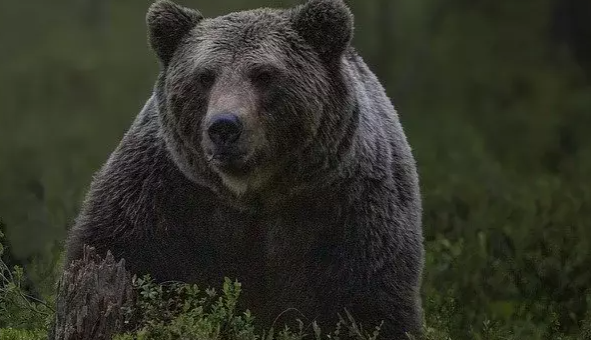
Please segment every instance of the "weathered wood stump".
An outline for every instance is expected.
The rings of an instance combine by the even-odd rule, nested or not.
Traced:
[[[106,258],[100,257],[92,247],[85,247],[82,259],[73,262],[64,272],[58,283],[55,320],[48,338],[52,340],[97,339],[111,339],[114,335],[123,331],[125,318],[123,307],[131,306],[133,302],[132,275],[124,269],[124,260],[116,262],[111,253],[107,253]]]

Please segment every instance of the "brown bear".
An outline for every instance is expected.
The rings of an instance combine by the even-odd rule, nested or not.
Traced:
[[[283,316],[317,321],[322,325],[333,326],[346,308],[367,330],[383,321],[381,334],[384,339],[405,339],[405,332],[420,333],[422,317],[420,290],[423,262],[422,209],[415,161],[394,108],[378,80],[351,45],[353,30],[353,15],[342,0],[312,0],[291,9],[258,9],[233,13],[214,18],[205,18],[197,11],[163,0],[153,3],[147,15],[150,45],[157,56],[161,69],[153,93],[114,152],[95,177],[81,211],[67,241],[67,263],[80,257],[84,243],[95,247],[103,253],[110,249],[116,258],[125,258],[128,269],[137,274],[149,273],[158,281],[174,280],[196,283],[202,286],[219,286],[224,277],[237,278],[243,285],[243,304],[253,312],[262,327],[267,327],[285,310],[297,310],[299,314]]]

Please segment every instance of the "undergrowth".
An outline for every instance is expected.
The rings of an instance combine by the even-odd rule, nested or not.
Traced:
[[[316,323],[306,325],[300,320],[296,320],[298,327],[291,329],[286,326],[279,329],[262,330],[256,329],[254,322],[256,317],[247,310],[241,311],[237,308],[241,290],[241,283],[226,278],[219,294],[214,288],[201,289],[196,285],[177,282],[157,284],[148,276],[139,278],[134,277],[132,282],[136,298],[134,306],[124,310],[127,332],[116,336],[114,340],[180,339],[195,340],[319,340],[323,339],[340,340],[380,340],[379,327],[370,332],[365,330],[355,322],[354,317],[346,313],[331,331],[321,330]],[[34,340],[47,338],[47,332],[54,314],[50,304],[29,295],[23,287],[23,270],[17,266],[10,268],[0,259],[0,340]],[[454,340],[457,326],[454,321],[461,311],[454,297],[434,294],[424,300],[426,320],[423,328],[424,340]],[[518,340],[525,339],[513,330],[514,325],[486,318],[483,322],[472,326],[469,331],[471,340]],[[552,319],[554,331],[552,340],[584,340],[591,339],[591,313],[587,313],[585,319],[581,321],[581,332],[577,336],[561,334],[559,320],[555,315]],[[0,242],[0,256],[5,252]],[[409,335],[409,340],[415,339]]]
[[[325,334],[315,322],[306,327],[301,320],[297,320],[298,329],[291,329],[287,326],[279,330],[272,329],[260,332],[255,329],[254,322],[255,317],[248,311],[238,311],[237,305],[241,290],[241,284],[226,278],[219,295],[215,289],[208,288],[202,291],[195,285],[174,282],[161,285],[155,283],[148,277],[134,279],[134,287],[139,296],[135,308],[126,310],[128,320],[135,319],[136,329],[116,337],[116,340],[149,339],[169,339],[222,340],[273,340],[328,339],[377,340],[379,333],[379,328],[370,333],[365,331],[357,324],[352,316],[348,314],[346,319],[342,317],[332,332]]]
[[[18,266],[10,269],[2,259],[5,249],[2,244],[3,234],[0,230],[0,339],[4,339],[7,335],[9,339],[18,339],[15,334],[18,334],[18,329],[23,329],[24,334],[31,336],[39,329],[47,328],[53,313],[53,309],[48,302],[43,301],[30,295],[23,289],[24,275],[23,269]]]

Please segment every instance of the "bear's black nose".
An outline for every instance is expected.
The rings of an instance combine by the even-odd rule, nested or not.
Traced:
[[[242,124],[240,120],[236,115],[228,113],[218,114],[211,120],[207,131],[210,138],[213,143],[219,146],[227,145],[238,140],[242,132]]]

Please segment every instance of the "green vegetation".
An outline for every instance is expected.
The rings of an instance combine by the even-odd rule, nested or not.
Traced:
[[[5,250],[2,244],[4,235],[0,230],[0,340],[15,340],[44,339],[48,336],[46,329],[48,328],[50,319],[53,314],[53,310],[46,303],[31,296],[23,289],[24,274],[22,268],[17,266],[11,269],[1,260]]]
[[[115,340],[148,339],[193,339],[264,340],[297,340],[306,338],[321,339],[336,339],[375,340],[379,330],[368,334],[358,327],[351,317],[346,321],[342,318],[335,329],[331,334],[324,335],[318,326],[314,323],[307,327],[298,319],[299,329],[291,330],[287,327],[283,328],[278,331],[271,330],[261,333],[257,331],[253,325],[254,316],[247,310],[239,314],[236,308],[241,289],[240,283],[226,279],[220,297],[213,288],[201,292],[197,286],[177,283],[170,283],[164,286],[155,284],[148,278],[134,280],[134,286],[140,297],[135,310],[128,310],[129,319],[137,318],[139,313],[139,327],[116,338]]]
[[[427,254],[423,288],[427,339],[533,339],[591,340],[591,134],[591,84],[568,47],[551,36],[554,0],[495,1],[351,0],[357,27],[355,44],[381,77],[397,107],[419,164],[424,201],[424,223]],[[1,2],[0,7],[0,216],[6,236],[0,280],[0,339],[42,339],[52,311],[54,287],[60,267],[63,241],[93,174],[115,146],[150,93],[158,67],[145,41],[144,13],[150,1],[32,0]],[[233,309],[238,287],[229,283],[218,297],[200,303],[209,296],[190,287],[172,286],[183,295],[195,296],[172,314],[162,315],[146,301],[142,334],[155,334],[167,338],[184,331],[214,339],[219,335],[249,339],[262,332],[251,327],[251,316]],[[178,1],[201,9],[206,16],[263,5],[291,5],[299,1],[238,0],[200,1]],[[275,339],[299,339],[295,328],[291,336],[274,333]],[[314,329],[304,327],[304,332],[314,338]]]
[[[0,339],[3,340],[41,340],[47,339],[47,332],[44,330],[35,330],[33,331],[21,329],[7,328],[3,328],[5,329],[0,329]]]

